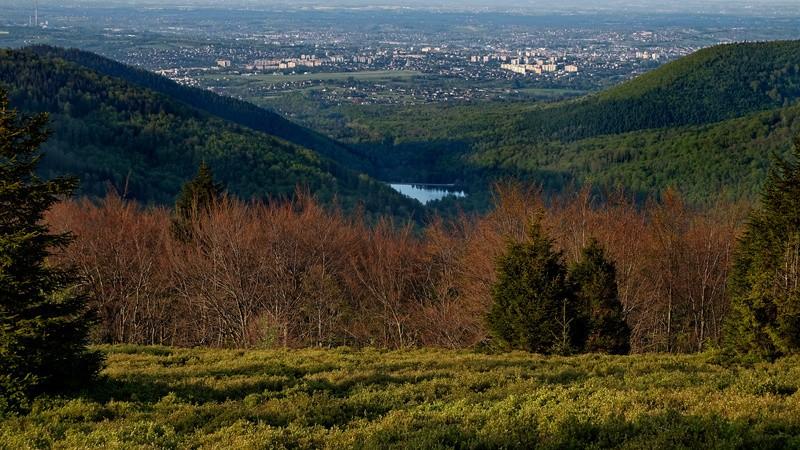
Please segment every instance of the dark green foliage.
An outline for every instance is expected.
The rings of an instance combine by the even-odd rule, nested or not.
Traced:
[[[204,161],[199,166],[197,175],[191,180],[184,184],[176,201],[175,207],[175,211],[177,215],[188,218],[194,211],[206,211],[210,209],[216,201],[218,201],[223,193],[224,189],[223,185],[215,181],[211,168]]]
[[[154,91],[231,122],[284,139],[299,146],[308,148],[358,171],[366,171],[369,166],[368,161],[344,145],[321,134],[294,123],[277,114],[247,102],[230,97],[218,95],[203,89],[181,85],[169,79],[145,70],[129,66],[96,54],[76,49],[66,49],[48,46],[33,46],[26,49],[38,55],[66,60],[107,76],[122,79],[132,84]]]
[[[510,243],[507,251],[498,262],[498,279],[492,290],[493,302],[488,318],[489,330],[503,349],[520,349],[540,353],[569,353],[580,352],[626,354],[630,351],[630,330],[625,321],[616,283],[616,269],[595,239],[583,251],[582,259],[567,271],[563,263],[561,253],[554,250],[552,241],[543,234],[541,226],[538,222],[532,226],[527,242]]]
[[[23,111],[31,113],[50,112],[53,136],[45,146],[47,156],[42,162],[40,173],[47,176],[64,172],[79,175],[82,181],[81,193],[100,196],[105,195],[110,184],[127,197],[146,202],[171,203],[185,180],[192,177],[199,163],[204,160],[214,167],[217,175],[231,193],[244,198],[291,197],[299,186],[306,188],[323,202],[338,202],[346,211],[364,206],[369,213],[386,213],[408,217],[420,209],[416,203],[403,197],[383,184],[349,169],[309,149],[223,119],[190,105],[191,94],[203,95],[195,102],[202,106],[211,101],[203,91],[176,89],[181,101],[118,78],[113,78],[53,56],[41,56],[31,51],[0,50],[0,84],[8,85],[12,103]]]
[[[527,242],[511,242],[506,252],[498,261],[498,278],[492,290],[493,303],[488,316],[488,324],[490,331],[501,347],[546,354],[557,353],[563,354],[570,353],[580,347],[576,305],[573,293],[568,283],[566,269],[563,263],[561,253],[554,250],[552,241],[544,235],[541,225],[537,222],[532,225]]]
[[[211,168],[206,163],[202,162],[195,177],[183,185],[181,191],[176,200],[172,228],[173,233],[180,239],[184,240],[189,238],[190,234],[189,227],[191,220],[199,214],[203,214],[209,212],[216,202],[219,201],[224,191],[223,185],[215,181]]]
[[[387,179],[408,179],[419,174],[426,180],[456,182],[473,192],[486,189],[491,179],[512,177],[541,183],[547,191],[557,191],[576,183],[615,188],[619,185],[637,194],[654,194],[674,185],[693,203],[712,201],[720,194],[732,199],[755,199],[768,171],[770,151],[782,154],[790,151],[791,136],[800,128],[800,41],[721,45],[697,52],[609,90],[578,99],[547,104],[524,102],[499,102],[476,105],[432,105],[408,107],[344,107],[336,111],[353,125],[344,130],[360,130],[357,136],[340,135],[374,152],[374,158]],[[476,200],[473,195],[459,204]]]
[[[248,351],[119,346],[101,348],[109,354],[108,378],[82,399],[41,398],[28,414],[0,422],[0,446],[11,449],[184,448],[465,449],[794,449],[800,447],[800,412],[797,407],[800,371],[797,357],[749,366],[720,365],[715,354],[543,357],[521,353],[482,355],[470,352],[422,349],[385,352],[374,349],[323,349]]]
[[[86,350],[88,329],[91,323],[84,297],[76,291],[74,275],[70,270],[50,265],[45,261],[52,252],[68,244],[71,237],[63,234],[51,234],[42,222],[44,213],[63,196],[71,194],[76,186],[75,179],[61,178],[43,180],[34,174],[40,159],[38,150],[47,137],[45,129],[47,118],[43,115],[21,120],[9,106],[5,92],[0,90],[0,409],[24,406],[26,399],[43,392],[54,392],[80,387],[91,381],[100,368],[99,354]]]
[[[793,160],[777,160],[764,189],[761,207],[752,213],[737,250],[730,284],[732,300],[732,311],[728,323],[728,337],[730,345],[740,353],[769,357],[797,353],[800,348],[800,137],[796,141]]]
[[[600,135],[621,133],[636,130],[711,123],[740,116],[758,110],[787,106],[800,97],[800,41],[745,43],[717,46],[701,50],[639,77],[634,80],[596,95],[531,112],[522,121],[526,128],[541,136],[553,136],[563,140],[570,140]]]
[[[583,351],[613,354],[627,354],[630,350],[630,330],[624,318],[622,305],[619,298],[616,277],[616,269],[613,263],[607,259],[604,250],[594,238],[583,251],[581,260],[570,269],[570,284],[575,287],[580,319],[585,325],[577,329],[585,332]]]

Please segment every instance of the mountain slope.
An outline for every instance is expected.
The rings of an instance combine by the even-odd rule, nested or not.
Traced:
[[[721,45],[701,50],[689,56],[667,64],[649,73],[598,94],[536,110],[523,115],[519,123],[526,135],[567,140],[646,129],[711,123],[741,116],[752,112],[791,105],[800,97],[800,40],[775,42]]]
[[[53,135],[46,145],[43,169],[46,175],[68,173],[80,176],[84,194],[103,195],[109,183],[136,199],[147,202],[171,203],[182,183],[193,175],[201,160],[208,162],[231,192],[246,198],[292,195],[297,186],[306,186],[323,201],[332,201],[335,197],[347,209],[363,202],[368,211],[406,215],[418,210],[417,206],[382,184],[354,172],[312,151],[279,138],[232,123],[164,95],[119,79],[106,76],[62,59],[38,55],[28,51],[0,50],[0,85],[9,91],[12,105],[27,113],[46,112],[50,114]]]
[[[544,105],[527,103],[485,104],[453,107],[433,106],[350,113],[350,127],[361,132],[359,144],[366,150],[374,146],[377,164],[401,178],[409,173],[421,173],[438,182],[458,182],[473,191],[485,190],[493,179],[515,177],[540,183],[548,190],[557,191],[569,183],[590,181],[596,184],[621,186],[642,194],[656,193],[668,186],[678,187],[694,201],[702,202],[723,193],[732,198],[754,198],[764,178],[772,153],[782,154],[790,149],[793,136],[800,133],[800,41],[724,45],[705,49],[608,90],[582,98]],[[397,165],[400,159],[421,165]]]
[[[215,94],[206,90],[181,85],[167,78],[148,71],[129,66],[93,53],[74,49],[66,49],[49,46],[32,46],[24,49],[43,57],[63,59],[108,76],[122,79],[128,82],[160,93],[221,118],[249,128],[282,138],[297,145],[308,148],[356,170],[364,172],[369,171],[369,163],[363,157],[344,145],[321,134],[290,121],[275,113],[241,100]]]
[[[772,154],[785,156],[790,153],[793,137],[800,134],[800,104],[788,107],[753,113],[746,116],[709,124],[641,130],[625,133],[599,136],[566,142],[556,140],[542,143],[533,143],[523,148],[509,147],[488,148],[471,156],[471,162],[477,172],[503,173],[544,182],[546,187],[557,188],[550,180],[555,179],[588,182],[603,186],[622,186],[634,192],[645,194],[658,192],[670,186],[678,188],[693,202],[702,203],[722,195],[730,199],[756,198],[769,168]],[[550,174],[543,179],[542,174]]]

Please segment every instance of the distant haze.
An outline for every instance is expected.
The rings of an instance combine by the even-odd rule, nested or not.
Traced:
[[[75,5],[110,6],[121,5],[131,6],[192,7],[229,7],[293,9],[298,8],[397,8],[470,11],[500,11],[533,14],[560,13],[634,13],[643,14],[676,13],[725,14],[768,16],[783,15],[800,15],[800,0],[687,0],[669,1],[639,0],[562,0],[557,2],[537,0],[455,0],[432,2],[424,0],[336,0],[332,1],[316,0],[40,0],[40,5],[64,6]],[[27,1],[32,4],[34,0],[0,0],[0,6],[5,5],[20,7]]]

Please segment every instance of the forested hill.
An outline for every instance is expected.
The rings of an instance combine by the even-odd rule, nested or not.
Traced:
[[[167,78],[145,70],[132,67],[94,53],[73,49],[67,49],[49,46],[32,46],[25,49],[43,57],[64,59],[105,75],[123,79],[130,83],[161,93],[191,106],[232,122],[279,137],[298,145],[308,148],[356,170],[367,172],[369,168],[367,160],[342,144],[324,135],[290,121],[275,113],[264,109],[250,103],[226,96],[221,96],[207,90],[181,85]]]
[[[757,199],[774,155],[787,156],[791,151],[794,137],[800,134],[800,103],[791,106],[752,113],[746,116],[708,124],[641,130],[626,133],[606,135],[566,142],[559,141],[533,142],[527,146],[486,146],[471,155],[471,162],[478,172],[511,173],[522,178],[533,179],[544,184],[546,188],[557,190],[564,185],[553,184],[559,180],[586,182],[601,186],[621,186],[631,191],[645,195],[656,194],[669,187],[677,188],[691,202],[701,204],[716,200],[720,195],[729,199]]]
[[[742,116],[752,112],[791,105],[800,97],[800,41],[763,42],[720,45],[702,50],[673,62],[621,85],[598,94],[532,111],[520,119],[519,128],[525,135],[553,139],[568,140],[647,129],[706,124]]]
[[[38,55],[29,50],[0,50],[0,87],[8,90],[12,106],[26,113],[46,112],[50,114],[52,135],[45,147],[44,175],[74,174],[80,177],[82,194],[104,195],[110,184],[133,198],[146,202],[171,203],[183,183],[194,175],[200,162],[205,160],[231,192],[244,198],[290,196],[298,186],[307,187],[324,202],[336,200],[347,209],[362,203],[368,211],[407,215],[415,213],[417,206],[381,183],[376,182],[308,149],[268,134],[250,129],[220,118],[154,91],[120,79],[104,75],[60,58]]]
[[[485,188],[492,180],[511,177],[541,184],[546,190],[556,192],[577,182],[613,187],[620,186],[643,195],[655,194],[668,187],[676,187],[691,200],[702,204],[723,193],[728,197],[754,199],[765,179],[771,154],[785,154],[791,149],[793,137],[800,132],[800,41],[723,45],[705,49],[606,91],[578,99],[546,104],[519,102],[450,106],[432,105],[376,110],[372,109],[348,110],[352,128],[362,132],[353,143],[373,152],[384,177],[399,179],[418,173],[438,182],[457,182],[473,193]]]

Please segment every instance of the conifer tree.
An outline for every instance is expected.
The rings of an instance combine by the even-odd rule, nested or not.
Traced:
[[[607,259],[604,251],[597,240],[592,239],[587,247],[583,249],[581,260],[570,269],[570,283],[575,288],[579,311],[578,332],[582,334],[580,340],[585,341],[583,351],[615,354],[627,354],[630,350],[630,330],[624,319],[622,305],[619,298],[616,277],[616,269],[613,263]]]
[[[736,252],[730,286],[732,309],[727,322],[727,342],[732,349],[743,354],[750,354],[769,358],[798,352],[800,348],[800,137],[797,138],[792,160],[777,159],[771,170],[763,191],[761,206],[751,214],[744,233],[741,238]]]
[[[554,250],[552,241],[545,235],[538,221],[530,227],[528,241],[519,243],[515,242],[509,243],[507,250],[499,259],[497,264],[498,278],[492,290],[493,303],[487,318],[490,332],[501,347],[547,354],[554,353],[566,354],[578,347],[575,318],[576,314],[574,298],[568,283],[561,253]]]
[[[176,200],[173,222],[173,232],[178,239],[187,240],[191,238],[191,221],[199,214],[208,213],[214,205],[222,196],[225,187],[215,181],[211,168],[203,161],[199,166],[197,175],[191,180],[184,184]]]
[[[34,395],[81,387],[98,373],[101,361],[98,354],[87,350],[87,337],[91,322],[85,299],[75,288],[75,275],[70,269],[51,265],[47,258],[55,250],[69,244],[70,236],[66,234],[51,234],[43,221],[44,213],[62,197],[70,195],[76,187],[76,180],[65,178],[43,180],[34,173],[41,157],[38,148],[47,138],[45,115],[22,119],[9,106],[6,94],[0,90],[0,409],[23,406]]]

